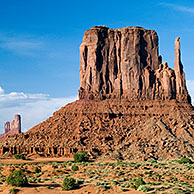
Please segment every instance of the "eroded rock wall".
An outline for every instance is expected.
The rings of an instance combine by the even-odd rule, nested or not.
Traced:
[[[99,100],[110,98],[128,99],[129,101],[138,99],[145,100],[168,100],[175,99],[181,102],[190,102],[190,97],[187,91],[185,83],[185,78],[181,61],[180,60],[180,47],[179,38],[176,39],[175,46],[175,70],[169,68],[167,63],[162,61],[161,57],[158,53],[158,36],[154,30],[149,30],[139,27],[128,27],[120,29],[110,29],[106,27],[96,26],[85,32],[83,42],[80,47],[80,81],[79,98],[82,99],[101,99]]]

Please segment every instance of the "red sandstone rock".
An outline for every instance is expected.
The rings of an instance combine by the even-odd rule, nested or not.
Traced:
[[[125,98],[131,101],[135,99],[146,100],[152,100],[156,99],[160,100],[171,99],[176,99],[181,102],[190,102],[190,97],[188,94],[185,83],[185,78],[182,65],[180,59],[180,47],[179,38],[176,39],[175,52],[175,70],[169,68],[167,63],[161,63],[161,58],[158,54],[158,37],[155,31],[151,30],[147,30],[139,27],[128,27],[120,29],[110,29],[106,27],[96,26],[85,32],[83,42],[80,47],[80,86],[79,95],[80,99],[88,99]]]
[[[167,63],[161,61],[161,57],[158,56],[158,37],[155,31],[151,30],[146,30],[139,27],[129,27],[116,30],[110,29],[106,27],[94,27],[86,32],[80,50],[80,83],[79,96],[80,100],[69,104],[54,113],[53,117],[49,118],[45,121],[34,127],[26,133],[17,135],[6,139],[0,143],[0,155],[9,154],[17,154],[22,153],[27,155],[36,154],[41,154],[47,156],[69,156],[80,150],[87,150],[92,157],[107,156],[142,160],[152,158],[174,158],[178,156],[190,156],[194,157],[194,118],[194,109],[190,102],[190,97],[186,88],[183,67],[180,58],[180,47],[179,38],[176,39],[175,46],[175,70],[169,68]]]

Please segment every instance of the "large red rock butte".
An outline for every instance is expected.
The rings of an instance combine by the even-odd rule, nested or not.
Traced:
[[[36,154],[47,156],[71,156],[79,150],[87,150],[91,157],[106,157],[144,160],[151,158],[174,158],[178,156],[190,156],[194,157],[194,112],[185,82],[185,76],[180,54],[180,40],[176,37],[175,44],[175,68],[171,69],[166,62],[162,62],[162,58],[158,53],[158,37],[155,31],[146,29],[139,27],[128,27],[120,29],[112,29],[102,26],[96,26],[85,32],[83,42],[80,47],[80,79],[79,100],[69,104],[63,107],[46,120],[25,133],[8,138],[0,143],[0,153],[2,156],[22,153],[27,155]]]
[[[129,27],[116,30],[110,29],[106,27],[94,27],[86,32],[80,47],[80,86],[79,95],[80,99],[102,99],[125,98],[130,101],[133,100],[156,100],[154,99],[162,100],[175,99],[181,102],[190,102],[190,98],[187,91],[185,81],[185,77],[182,64],[180,58],[180,45],[179,38],[176,38],[175,45],[175,70],[169,68],[166,62],[161,63],[161,56],[158,55],[158,37],[155,31],[151,30],[146,30],[139,27]]]

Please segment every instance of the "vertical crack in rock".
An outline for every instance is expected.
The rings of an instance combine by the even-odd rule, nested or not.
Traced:
[[[175,45],[175,70],[169,68],[167,63],[162,61],[158,53],[158,38],[157,33],[153,30],[149,30],[139,27],[128,27],[120,29],[110,29],[106,27],[96,26],[85,32],[83,42],[80,47],[80,80],[79,99],[94,99],[98,100],[118,98],[119,99],[126,99],[130,101],[137,100],[170,100],[175,99],[180,102],[191,102],[185,83],[185,76],[183,70],[183,66],[180,59],[180,45],[179,38],[176,38]]]

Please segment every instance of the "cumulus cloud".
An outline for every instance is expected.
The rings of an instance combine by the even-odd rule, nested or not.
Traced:
[[[73,101],[77,99],[77,97],[61,98],[52,98],[47,94],[26,94],[22,92],[12,92],[8,94],[4,93],[4,91],[0,86],[0,127],[1,131],[0,132],[3,133],[3,128],[4,122],[10,120],[8,121],[13,120],[15,114],[21,114],[22,118],[22,131],[26,131],[28,130],[37,124],[48,118],[48,117],[53,115],[51,114],[68,103]]]
[[[0,94],[3,94],[4,92],[3,88],[1,86],[0,88]]]
[[[170,3],[160,3],[160,5],[168,7],[174,9],[174,10],[183,12],[187,13],[194,14],[194,8],[193,7],[189,7],[181,5],[174,4]]]

